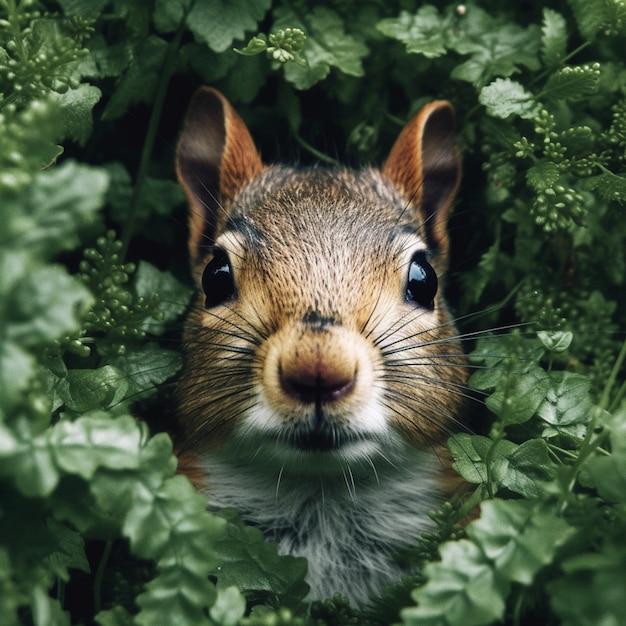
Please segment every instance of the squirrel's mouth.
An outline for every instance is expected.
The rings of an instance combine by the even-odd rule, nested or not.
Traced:
[[[288,439],[289,443],[293,446],[303,451],[312,452],[328,452],[341,448],[348,440],[345,435],[333,429],[311,429],[309,430],[299,430],[292,434]]]
[[[304,452],[331,452],[339,450],[350,444],[358,441],[363,438],[352,432],[347,431],[344,427],[330,424],[326,422],[322,422],[314,425],[300,425],[292,429],[284,439],[288,444],[297,449]]]

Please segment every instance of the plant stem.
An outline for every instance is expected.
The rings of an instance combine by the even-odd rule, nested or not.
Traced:
[[[94,611],[96,614],[102,610],[102,588],[104,575],[106,568],[112,549],[113,544],[112,540],[106,541],[106,543],[97,568],[94,579],[93,597],[94,603]]]
[[[165,98],[184,31],[186,27],[186,18],[194,3],[190,3],[185,9],[174,37],[168,46],[163,63],[163,68],[158,81],[151,113],[138,167],[136,181],[129,205],[128,216],[124,224],[120,238],[123,244],[120,256],[122,263],[126,258],[131,238],[132,238],[138,214],[139,202],[147,176],[164,104]]]

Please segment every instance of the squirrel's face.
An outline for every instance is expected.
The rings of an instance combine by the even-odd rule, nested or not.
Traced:
[[[179,174],[192,205],[190,245],[201,293],[185,330],[186,362],[179,386],[180,413],[186,439],[182,446],[197,453],[220,452],[298,472],[332,472],[344,462],[370,464],[379,456],[387,459],[404,446],[437,447],[459,415],[466,372],[457,333],[437,284],[446,268],[445,214],[458,180],[456,149],[431,165],[438,187],[434,191],[424,184],[424,161],[411,165],[410,147],[397,144],[384,170],[297,169],[261,166],[242,122],[218,93],[205,90],[209,108],[222,108],[221,126],[208,132],[222,147],[201,157],[198,136],[186,141],[185,134],[199,131],[195,121],[200,115],[205,133],[208,119],[192,109],[179,149]]]

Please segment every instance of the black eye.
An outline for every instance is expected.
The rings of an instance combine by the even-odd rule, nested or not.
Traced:
[[[202,277],[202,287],[206,297],[205,304],[205,308],[211,308],[217,306],[234,297],[235,293],[235,286],[233,276],[232,268],[229,261],[228,256],[223,249],[215,248],[214,255],[205,268]]]
[[[434,270],[427,260],[427,256],[425,252],[418,252],[413,255],[409,266],[406,293],[406,300],[417,304],[431,310],[434,308],[434,300],[438,287],[438,281],[437,276]]]

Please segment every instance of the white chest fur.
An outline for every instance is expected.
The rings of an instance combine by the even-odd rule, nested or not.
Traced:
[[[279,553],[306,557],[309,565],[307,580],[311,588],[310,599],[326,599],[338,591],[358,605],[363,605],[371,595],[379,593],[383,586],[398,579],[402,571],[393,557],[399,550],[415,545],[421,531],[433,525],[427,514],[438,506],[438,473],[442,467],[433,452],[410,449],[393,458],[393,467],[388,460],[369,463],[367,472],[346,466],[339,475],[324,474],[320,455],[320,475],[286,475],[275,468],[265,468],[213,456],[205,461],[205,467],[211,477],[211,488],[208,492],[211,506],[219,508],[235,507],[246,521],[258,527],[267,539],[278,542]]]

